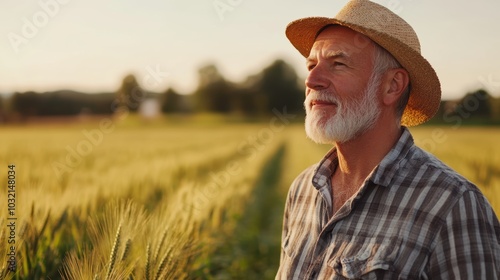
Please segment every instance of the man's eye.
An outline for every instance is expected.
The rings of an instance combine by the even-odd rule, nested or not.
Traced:
[[[308,72],[309,71],[310,71],[315,68],[316,64],[311,64],[307,65]]]
[[[341,62],[336,61],[332,64],[335,66],[347,66],[345,64]]]

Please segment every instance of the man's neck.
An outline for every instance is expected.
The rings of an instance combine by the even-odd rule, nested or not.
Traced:
[[[385,125],[384,127],[379,123],[369,130],[354,139],[344,143],[336,143],[337,153],[339,164],[334,174],[332,180],[350,188],[355,187],[359,188],[361,184],[375,167],[377,166],[398,140],[402,132],[400,128],[394,125],[390,126]]]

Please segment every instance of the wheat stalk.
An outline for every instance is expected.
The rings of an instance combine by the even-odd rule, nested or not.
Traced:
[[[167,253],[162,259],[158,268],[158,270],[156,274],[154,279],[156,280],[160,279],[161,273],[162,273],[164,268],[165,268],[168,256]]]
[[[114,242],[111,252],[110,257],[107,274],[106,276],[106,280],[110,279],[110,277],[116,261],[117,253],[118,249],[120,245],[120,241],[121,231],[122,226],[121,223],[120,224],[118,227]]]
[[[157,280],[161,278],[159,277],[163,274],[162,273],[166,266],[167,262],[167,261],[172,253],[172,252],[174,248],[172,247],[171,246],[164,256],[161,261],[154,279]]]
[[[127,256],[130,251],[131,243],[132,245],[132,240],[130,239],[129,238],[125,244],[124,250],[122,254],[121,261],[124,261],[125,260]]]
[[[167,233],[167,229],[164,230],[159,243],[157,247],[153,256],[153,259],[157,259],[159,255],[161,249],[163,245],[166,238]]]
[[[148,243],[146,250],[146,258],[145,275],[145,279],[147,280],[151,279],[148,277],[150,276],[151,262],[150,258],[151,256],[150,244]]]

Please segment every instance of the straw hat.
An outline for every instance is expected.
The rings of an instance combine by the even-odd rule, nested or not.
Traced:
[[[319,17],[311,17],[295,20],[286,27],[286,35],[293,45],[304,57],[308,57],[316,37],[323,27],[333,24],[345,26],[368,37],[392,54],[409,73],[411,85],[410,97],[402,117],[402,126],[414,126],[426,122],[436,113],[439,107],[441,96],[440,82],[434,70],[427,60],[422,57],[418,38],[414,30],[408,23],[385,7],[367,0],[352,0],[339,12],[335,18]]]

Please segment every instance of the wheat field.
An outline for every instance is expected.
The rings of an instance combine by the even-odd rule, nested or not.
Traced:
[[[0,127],[0,180],[2,188],[0,197],[0,279],[273,279],[279,262],[281,219],[285,197],[289,184],[302,169],[318,161],[330,147],[312,144],[306,137],[301,124],[280,123],[276,121],[253,123],[188,122],[184,120],[147,122],[139,120],[121,122],[105,119],[100,121],[70,125],[55,124]],[[417,144],[434,154],[480,187],[498,214],[500,210],[500,129],[469,127],[420,127],[412,129]],[[9,254],[16,256],[15,273],[10,265]],[[13,221],[12,228],[7,227]]]

